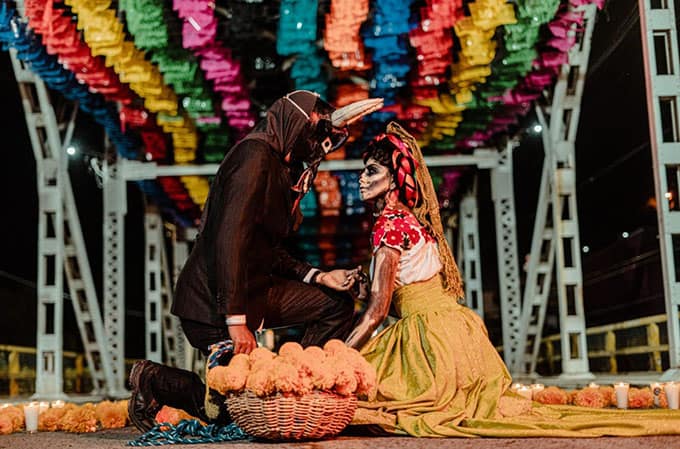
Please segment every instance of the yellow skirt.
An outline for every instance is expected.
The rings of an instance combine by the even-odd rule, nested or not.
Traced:
[[[395,291],[393,302],[401,319],[368,342],[360,353],[376,368],[378,383],[377,398],[372,401],[361,401],[351,424],[378,426],[388,433],[426,437],[467,437],[482,436],[505,437],[539,436],[588,437],[607,435],[636,436],[657,434],[680,434],[680,412],[667,410],[602,410],[571,406],[548,406],[529,402],[508,391],[511,378],[501,358],[489,340],[482,320],[471,310],[458,304],[443,291],[440,276],[430,280],[401,287]]]

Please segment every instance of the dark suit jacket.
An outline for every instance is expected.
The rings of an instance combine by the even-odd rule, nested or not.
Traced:
[[[222,327],[227,314],[246,314],[249,328],[257,329],[264,315],[268,292],[274,275],[301,280],[311,270],[311,265],[295,260],[281,246],[291,227],[291,178],[279,152],[261,140],[245,139],[231,149],[225,157],[212,184],[198,237],[190,255],[178,278],[172,312],[181,318]]]

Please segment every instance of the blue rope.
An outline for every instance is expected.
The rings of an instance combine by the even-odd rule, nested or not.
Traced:
[[[209,347],[210,353],[208,360],[208,369],[211,369],[215,367],[220,365],[224,365],[222,357],[228,354],[233,353],[234,345],[232,340],[228,339],[214,344]]]
[[[169,444],[195,444],[212,443],[245,440],[252,438],[247,434],[234,423],[224,426],[219,426],[215,424],[204,426],[197,420],[193,419],[191,420],[183,420],[175,426],[166,423],[158,424],[135,440],[127,442],[127,446],[157,446]]]

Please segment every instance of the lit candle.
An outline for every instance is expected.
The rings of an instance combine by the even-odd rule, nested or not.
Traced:
[[[51,406],[53,408],[62,408],[66,405],[65,404],[63,400],[54,400],[56,401],[52,401]]]
[[[41,414],[45,411],[50,407],[50,403],[46,401],[43,401],[39,402],[39,414]]]
[[[527,399],[531,400],[532,398],[532,388],[529,386],[525,386],[523,385],[517,389],[516,392]]]
[[[628,409],[628,399],[629,383],[619,382],[614,385],[615,393],[616,395],[617,407],[621,409]]]
[[[25,425],[26,431],[32,433],[37,431],[38,427],[39,403],[37,402],[31,402],[31,403],[24,405]]]
[[[660,397],[662,390],[663,392],[663,387],[661,383],[657,382],[654,382],[650,384],[650,386],[654,400],[654,405],[657,407],[661,406],[660,405]]]
[[[536,395],[539,392],[545,389],[544,385],[542,384],[531,384],[530,389],[531,387],[532,393],[532,397]]]
[[[2,409],[10,407],[13,404],[7,403],[3,403],[0,407],[0,409]]]
[[[515,392],[521,388],[522,386],[523,388],[523,384],[519,383],[515,383],[511,386],[510,390]]]
[[[668,382],[664,384],[663,388],[666,394],[669,409],[678,409],[680,401],[680,383],[674,382]]]
[[[590,384],[589,382],[588,388],[599,388],[599,385],[597,383],[593,382],[591,382]]]

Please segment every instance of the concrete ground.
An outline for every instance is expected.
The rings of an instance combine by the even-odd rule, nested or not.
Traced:
[[[523,449],[671,449],[680,448],[680,436],[666,436],[619,438],[610,437],[575,439],[553,438],[528,438],[522,439],[510,438],[460,439],[455,438],[445,439],[423,439],[404,437],[363,437],[343,436],[338,438],[320,441],[292,443],[240,442],[185,445],[175,445],[171,447],[199,449],[214,449],[221,446],[226,446],[230,449],[495,449],[500,448]],[[124,429],[103,431],[90,434],[44,433],[27,434],[19,433],[0,437],[0,449],[100,449],[127,448],[126,443],[140,435],[135,429],[129,427]]]

